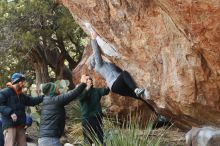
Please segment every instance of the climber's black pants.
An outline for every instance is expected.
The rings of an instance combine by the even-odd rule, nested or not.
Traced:
[[[136,84],[130,75],[127,71],[122,71],[118,78],[116,80],[113,84],[111,90],[113,92],[119,94],[123,96],[129,96],[142,101],[145,102],[152,111],[156,111],[155,110],[152,105],[151,105],[141,98],[139,96],[138,98],[134,91],[137,87]]]
[[[122,71],[118,78],[116,80],[113,84],[111,90],[113,92],[119,94],[123,96],[129,96],[137,99],[138,98],[134,92],[135,88],[137,88],[136,84],[130,75],[127,71]]]

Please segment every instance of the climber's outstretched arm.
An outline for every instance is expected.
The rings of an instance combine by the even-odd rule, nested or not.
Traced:
[[[96,65],[100,66],[101,64],[102,66],[103,60],[101,56],[101,51],[99,46],[96,40],[97,34],[95,31],[91,33],[91,37],[92,41],[91,39],[91,44],[93,51],[93,57],[94,55]]]

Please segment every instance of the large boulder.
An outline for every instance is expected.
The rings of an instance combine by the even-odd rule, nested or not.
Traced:
[[[187,131],[185,138],[186,136],[186,146],[220,146],[220,128],[210,127],[205,127],[199,128],[193,127],[188,133]]]
[[[220,57],[220,25],[219,21],[220,15],[220,1],[206,0],[198,0],[194,1],[188,0],[60,0],[57,2],[61,3],[69,9],[75,19],[86,32],[89,32],[83,25],[89,22],[102,38],[113,46],[116,50],[118,55],[114,55],[108,58],[126,71],[131,73],[136,82],[150,91],[151,99],[161,113],[173,119],[177,123],[184,128],[188,129],[192,126],[204,125],[203,124],[216,126],[220,126]],[[114,111],[127,109],[128,105],[127,101],[123,97],[119,97],[119,102],[111,102],[112,105],[119,107]],[[86,56],[79,66],[82,66],[86,61]],[[131,105],[137,101],[134,100],[129,101]],[[84,72],[78,66],[78,71]]]

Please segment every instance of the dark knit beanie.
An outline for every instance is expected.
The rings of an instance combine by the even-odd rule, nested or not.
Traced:
[[[49,96],[50,95],[54,95],[56,91],[56,84],[51,82],[43,84],[42,85],[42,90],[43,94]]]

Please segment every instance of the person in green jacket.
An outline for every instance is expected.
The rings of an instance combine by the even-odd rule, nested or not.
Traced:
[[[93,85],[93,81],[91,77],[90,76],[87,80],[87,87],[79,97],[80,106],[81,110],[82,118],[82,125],[83,129],[84,141],[85,143],[90,144],[97,142],[96,140],[98,140],[98,143],[102,143],[103,145],[103,138],[102,121],[103,114],[102,113],[102,109],[100,101],[102,97],[108,94],[109,94],[109,88],[94,88]]]

